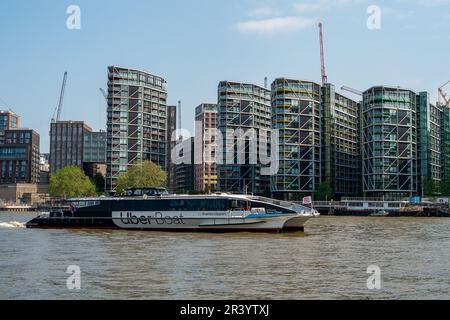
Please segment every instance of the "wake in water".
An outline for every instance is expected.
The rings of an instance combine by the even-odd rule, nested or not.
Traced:
[[[25,228],[25,224],[20,222],[14,221],[10,221],[12,222],[0,222],[0,228]]]

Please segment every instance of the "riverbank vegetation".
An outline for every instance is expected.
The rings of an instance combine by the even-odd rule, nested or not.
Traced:
[[[49,192],[52,197],[61,197],[65,199],[74,197],[91,196],[96,196],[96,188],[93,182],[85,174],[79,167],[75,166],[67,166],[51,174],[50,181]]]
[[[165,187],[166,181],[166,172],[160,167],[151,161],[139,161],[134,164],[125,172],[117,178],[117,185],[116,192],[119,194],[129,188],[142,188],[161,187]]]

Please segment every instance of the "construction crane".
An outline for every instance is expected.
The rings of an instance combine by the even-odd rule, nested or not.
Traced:
[[[177,127],[179,134],[179,139],[182,140],[181,125],[181,102],[179,99],[178,104],[177,111],[178,125],[178,129]]]
[[[317,25],[319,26],[320,34],[320,51],[321,67],[322,81],[322,85],[324,85],[328,82],[325,68],[324,50],[323,39],[323,26],[321,22]]]
[[[438,93],[439,103],[441,104],[440,102],[441,98],[442,98],[446,107],[450,107],[450,100],[448,97],[447,99],[447,94],[444,93],[443,89],[446,85],[450,83],[450,81],[447,81],[446,83],[439,88],[438,89]]]
[[[59,101],[57,106],[55,110],[53,115],[52,122],[56,122],[60,120],[61,111],[63,102],[66,85],[67,77],[68,72],[65,72],[63,77],[63,81],[60,94]],[[56,117],[55,119],[55,115],[56,113]]]
[[[1,101],[10,112],[15,113],[5,101],[0,97],[0,103]]]
[[[103,88],[99,88],[100,91],[104,97],[107,102],[108,100],[108,95],[104,89]]]
[[[362,97],[363,96],[363,92],[360,91],[347,86],[343,86],[342,85],[341,90],[350,92],[354,94]]]

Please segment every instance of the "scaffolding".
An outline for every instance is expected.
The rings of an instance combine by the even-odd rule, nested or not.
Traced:
[[[108,70],[107,148],[107,174],[106,179],[107,191],[115,191],[117,178],[135,162],[141,160],[151,160],[162,168],[166,167],[167,96],[166,83],[163,78],[140,70],[111,66]]]
[[[323,116],[322,135],[322,180],[329,183],[333,191],[334,199],[337,200],[344,196],[360,196],[362,171],[361,170],[359,132],[359,103],[335,92],[335,87],[331,84],[326,84],[322,89],[322,112]]]
[[[250,161],[252,156],[251,144],[255,142],[250,140],[254,138],[258,138],[263,131],[271,132],[270,90],[253,84],[225,81],[221,81],[218,87],[218,128],[221,132],[224,140],[223,147],[224,155],[222,164],[218,164],[217,169],[219,190],[225,192],[262,194],[267,195],[270,191],[270,186],[269,177],[261,174],[261,165]],[[243,130],[244,136],[227,137],[227,131]],[[256,152],[260,149],[258,139],[256,139]],[[254,137],[248,136],[252,131],[258,136]],[[237,161],[244,158],[244,164]]]
[[[442,180],[446,182],[450,182],[450,108],[444,105],[439,105],[440,108],[442,108],[442,119],[441,123],[442,127],[441,136],[442,155],[441,159],[442,169]]]
[[[411,196],[417,194],[417,159],[416,94],[410,90],[393,87],[374,87],[363,93],[362,145],[363,171],[363,193],[368,196],[379,196],[394,197]]]
[[[280,78],[272,82],[272,101],[273,129],[279,129],[280,138],[279,147],[280,153],[279,157],[280,163],[278,173],[271,177],[271,190],[274,197],[289,200],[298,200],[305,196],[311,196],[321,180],[321,170],[320,166],[321,160],[321,130],[320,113],[321,93],[320,85],[313,82]]]

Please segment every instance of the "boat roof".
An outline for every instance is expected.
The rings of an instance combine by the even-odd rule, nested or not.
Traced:
[[[202,195],[173,194],[154,195],[150,195],[145,197],[141,196],[114,196],[116,197],[108,196],[100,197],[78,198],[71,198],[67,201],[83,201],[106,200],[111,200],[144,199],[148,200],[151,199],[194,199],[217,198],[224,198],[240,200],[256,200],[257,196],[241,194],[216,193],[215,193],[214,194]]]
[[[307,207],[291,202],[258,196],[245,194],[216,193],[215,193],[214,194],[202,195],[171,194],[163,195],[148,196],[144,197],[145,196],[111,197],[80,198],[67,199],[68,202],[83,201],[117,200],[144,200],[175,199],[224,199],[237,200],[256,201],[263,202],[286,208],[292,207],[294,206],[298,208],[300,207],[305,210],[311,210],[311,208]]]

